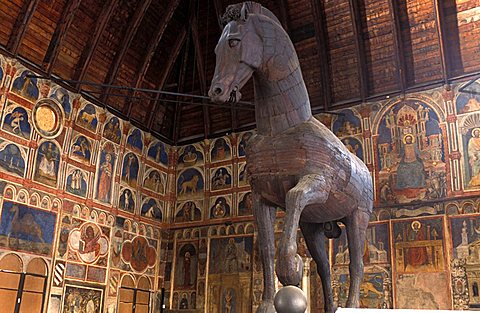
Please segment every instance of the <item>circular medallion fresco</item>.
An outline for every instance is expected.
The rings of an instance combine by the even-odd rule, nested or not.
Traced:
[[[33,109],[33,122],[35,129],[42,137],[50,139],[57,137],[61,132],[63,128],[64,114],[63,110],[54,100],[48,99],[42,99],[36,103]]]

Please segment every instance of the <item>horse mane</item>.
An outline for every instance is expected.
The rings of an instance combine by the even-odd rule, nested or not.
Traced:
[[[258,14],[259,15],[263,15],[271,19],[279,25],[281,26],[281,24],[277,17],[268,9],[264,7],[260,4],[252,1],[246,1],[246,2],[229,5],[226,9],[225,13],[221,16],[220,20],[223,27],[232,21],[237,21],[241,20],[242,13],[242,9],[245,8],[248,13]]]

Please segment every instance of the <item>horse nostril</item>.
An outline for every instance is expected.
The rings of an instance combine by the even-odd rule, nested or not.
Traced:
[[[219,95],[222,94],[222,90],[223,92],[222,88],[219,87],[215,87],[214,89],[214,93],[215,95]]]

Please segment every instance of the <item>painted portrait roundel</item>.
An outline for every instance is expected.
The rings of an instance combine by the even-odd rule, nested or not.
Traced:
[[[32,112],[33,120],[33,124],[35,129],[41,136],[45,138],[52,139],[58,136],[61,132],[63,128],[64,119],[65,115],[63,109],[55,100],[49,99],[40,99],[35,105]]]

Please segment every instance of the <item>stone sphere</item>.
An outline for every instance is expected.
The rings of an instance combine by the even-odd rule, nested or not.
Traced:
[[[276,294],[274,300],[274,304],[275,308],[278,313],[304,313],[307,308],[307,301],[306,297],[301,289],[297,287],[293,286],[285,286],[280,289]]]

